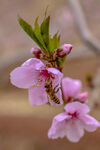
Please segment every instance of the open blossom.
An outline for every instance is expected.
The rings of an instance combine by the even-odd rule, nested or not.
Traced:
[[[87,103],[88,92],[81,93],[81,91],[82,85],[80,80],[76,80],[66,77],[68,78],[64,78],[62,81],[62,88],[64,97],[66,102],[70,102],[75,100],[79,100],[80,102]]]
[[[36,105],[47,104],[48,102],[52,104],[54,104],[55,103],[51,101],[53,100],[48,99],[48,96],[45,89],[45,83],[48,78],[49,78],[52,83],[53,87],[57,86],[58,85],[60,86],[61,81],[63,74],[58,70],[54,68],[46,68],[42,61],[36,58],[31,58],[25,62],[19,67],[18,67],[12,71],[10,75],[11,83],[16,86],[20,88],[23,88],[28,89],[29,93],[29,98],[30,102],[32,105]],[[58,92],[57,91],[57,96],[59,99],[61,104],[63,103],[62,96],[60,88]]]
[[[79,102],[71,102],[73,103],[68,103],[64,108],[65,110],[66,111],[54,117],[53,122],[51,128],[50,128],[48,133],[48,137],[54,139],[59,138],[57,137],[63,138],[64,136],[68,138],[71,142],[78,142],[83,135],[84,135],[84,129],[89,132],[93,132],[94,131],[99,127],[100,127],[100,123],[95,119],[86,113],[90,112],[89,111],[89,109],[87,105],[85,104],[83,104]]]

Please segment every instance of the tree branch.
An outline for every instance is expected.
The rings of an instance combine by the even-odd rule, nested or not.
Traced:
[[[91,89],[90,90],[90,97],[89,95],[90,103],[90,107],[93,107],[100,106],[100,61],[99,64],[97,72],[94,78],[93,83],[94,87]]]
[[[94,88],[91,88],[90,91],[90,97],[89,95],[90,102],[90,106],[93,107],[98,105],[98,101],[100,96],[100,43],[99,45],[100,41],[97,40],[92,34],[89,30],[87,25],[85,17],[82,9],[80,5],[79,0],[68,0],[69,3],[72,9],[73,15],[75,19],[77,27],[79,33],[81,38],[82,38],[84,43],[88,46],[89,46],[89,50],[95,51],[94,52],[96,55],[97,53],[99,63],[98,67],[97,72],[94,79],[93,78],[93,82]]]
[[[90,47],[90,50],[94,51],[95,53],[100,55],[100,41],[97,40],[92,34],[89,30],[86,22],[85,16],[79,2],[79,0],[66,0],[68,1],[70,6],[72,9],[73,16],[74,16],[77,27],[79,33],[81,38],[82,38],[84,43]]]

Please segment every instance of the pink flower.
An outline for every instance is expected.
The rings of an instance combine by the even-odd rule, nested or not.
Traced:
[[[46,68],[45,66],[39,59],[35,58],[31,58],[25,62],[19,67],[18,67],[12,71],[10,75],[11,83],[16,86],[20,88],[23,88],[28,89],[29,93],[29,98],[30,102],[32,105],[36,105],[47,104],[49,101],[51,104],[55,104],[48,96],[45,89],[45,83],[48,78],[49,78],[52,84],[53,88],[55,88],[58,84],[58,87],[60,87],[60,83],[63,75],[60,71],[54,68]],[[60,88],[57,94],[56,94],[60,101],[60,104],[63,104],[62,96]]]
[[[64,97],[66,102],[70,102],[76,100],[80,100],[80,102],[87,103],[88,92],[81,93],[81,91],[82,85],[80,80],[76,80],[69,78],[64,78],[62,81],[62,86]]]
[[[54,117],[53,122],[51,128],[50,128],[48,133],[48,137],[53,139],[57,139],[58,137],[63,138],[64,136],[68,138],[71,142],[78,142],[80,139],[84,134],[84,129],[89,132],[93,132],[94,131],[99,127],[100,127],[100,123],[95,119],[86,113],[90,112],[89,111],[89,107],[85,104],[83,104],[79,102],[74,102],[67,104],[64,108],[66,112],[60,114]]]

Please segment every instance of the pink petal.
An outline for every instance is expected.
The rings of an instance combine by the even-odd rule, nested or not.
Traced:
[[[87,104],[88,102],[87,97],[88,99],[88,92],[84,92],[84,93],[79,94],[77,98],[82,102]]]
[[[32,58],[23,63],[21,67],[18,67],[11,72],[10,77],[11,83],[16,86],[20,88],[28,88],[32,86],[32,85],[36,85],[39,77],[39,73],[40,74],[38,70],[35,69],[39,69],[37,68],[41,66],[42,67],[43,67],[43,63],[39,60],[35,58]]]
[[[31,58],[29,59],[22,64],[21,66],[28,67],[32,67],[36,69],[37,69],[37,65],[40,65],[41,67],[44,66],[44,65],[40,59],[35,58]]]
[[[55,117],[54,117],[51,128],[50,128],[48,133],[48,137],[53,139],[57,139],[58,137],[63,138],[65,136],[66,130],[66,119],[67,119],[70,117],[68,116],[64,113],[62,113],[60,114]]]
[[[99,126],[100,128],[100,123],[94,118],[89,115],[85,115],[80,118],[82,120],[83,126],[88,132],[92,132],[95,131]]]
[[[62,113],[61,113],[56,116],[55,117],[54,119],[59,122],[65,120],[66,119],[70,119],[71,117],[66,114],[66,112]]]
[[[31,69],[33,68],[28,67],[30,68],[26,67],[19,67],[15,69],[11,72],[10,77],[11,83],[16,86],[20,88],[27,88],[31,87],[31,86],[36,84],[37,78],[39,75],[39,73],[37,71],[33,70]]]
[[[72,113],[76,112],[79,113],[80,115],[83,114],[90,112],[89,111],[89,107],[85,104],[83,104],[79,102],[71,102],[73,103],[69,103],[63,108],[67,111],[65,112]]]
[[[29,88],[29,99],[31,104],[34,105],[38,105],[47,104],[48,102],[47,94],[46,93],[44,88],[43,87],[43,86],[39,87],[33,87]]]
[[[72,142],[78,142],[83,135],[84,135],[84,131],[82,126],[80,122],[77,120],[73,120],[67,123],[67,125],[66,129],[67,127],[66,132],[66,137]]]
[[[63,75],[58,69],[54,68],[50,68],[46,69],[49,70],[47,71],[54,75],[54,79],[52,81],[54,86],[57,86],[55,85],[60,84],[62,79]]]
[[[68,97],[70,97],[74,98],[78,96],[81,90],[82,84],[81,86],[81,81],[79,80],[74,80],[70,78],[64,78],[62,81],[62,87],[64,96],[67,101]]]
[[[55,139],[59,138],[63,138],[65,135],[66,127],[65,129],[66,125],[65,121],[63,122],[53,124],[55,123],[53,123],[51,128],[49,129],[48,134],[48,138]]]
[[[34,70],[39,70],[40,71],[43,67],[43,70],[45,66],[44,65],[40,59],[35,58],[31,58],[26,61],[20,66],[25,67],[29,68],[29,67],[33,69]]]

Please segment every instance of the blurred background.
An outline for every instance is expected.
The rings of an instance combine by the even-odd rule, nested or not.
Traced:
[[[63,110],[61,107],[57,108],[48,106],[36,106],[34,107],[29,104],[28,98],[28,94],[27,90],[17,88],[12,85],[9,80],[9,75],[12,70],[26,60],[31,57],[30,53],[30,49],[35,45],[32,41],[21,28],[17,20],[17,14],[20,14],[21,17],[25,19],[28,23],[33,24],[37,16],[39,16],[39,22],[41,23],[46,9],[48,6],[48,12],[47,14],[51,16],[50,31],[52,35],[58,31],[61,35],[61,44],[68,43],[72,44],[73,48],[72,52],[65,63],[63,71],[64,72],[64,76],[68,76],[73,78],[82,80],[83,86],[83,91],[88,89],[86,78],[88,71],[93,78],[96,74],[98,66],[98,61],[97,57],[94,52],[89,51],[87,47],[83,42],[78,32],[76,24],[74,20],[73,13],[67,0],[0,0],[0,150],[56,150],[66,150],[64,149],[73,150],[100,150],[100,129],[93,133],[85,133],[85,136],[81,139],[79,143],[75,144],[69,142],[66,138],[62,139],[54,140],[49,140],[47,136],[48,129],[50,128],[53,116],[54,116]],[[84,13],[89,29],[96,38],[100,41],[100,0],[79,0]],[[100,107],[93,107],[91,114],[95,117],[100,121]],[[91,103],[91,99],[89,99],[89,103]]]

